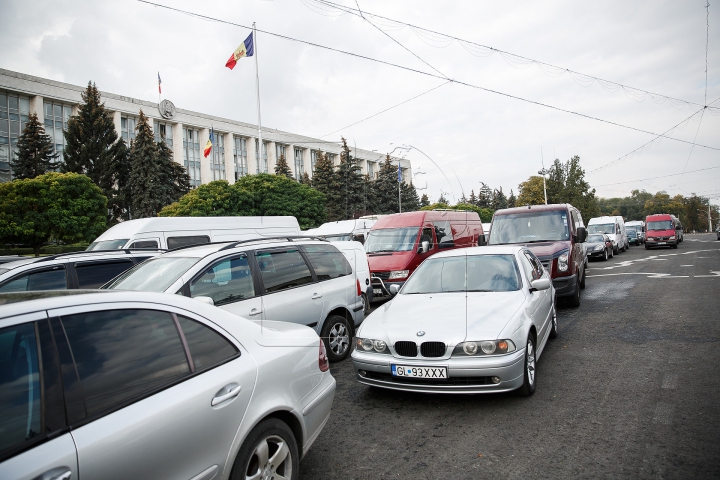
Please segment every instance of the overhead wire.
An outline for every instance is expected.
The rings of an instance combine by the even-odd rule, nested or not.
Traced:
[[[471,53],[465,45],[472,45],[475,50],[480,49],[487,53],[487,57],[497,52],[509,65],[518,68],[513,63],[520,65],[537,65],[540,70],[547,75],[557,77],[568,73],[576,83],[587,82],[587,87],[596,81],[602,88],[610,92],[615,92],[622,88],[628,98],[642,102],[647,95],[656,103],[664,103],[667,99],[675,107],[675,102],[684,105],[704,106],[708,103],[702,104],[692,102],[634,87],[562,67],[491,47],[451,35],[390,18],[364,11],[364,15],[389,21],[397,25],[407,26],[420,37],[418,31],[424,32],[456,41]],[[351,14],[357,11],[353,8],[338,4],[329,0],[305,0],[332,7]],[[429,43],[425,42],[431,46],[436,46]],[[658,98],[663,100],[658,102]]]
[[[593,185],[593,187],[600,187],[618,185],[631,183],[644,182],[648,180],[652,180],[677,176],[682,175],[685,173],[693,173],[710,170],[716,169],[720,169],[720,165],[715,167],[710,167],[681,173],[671,174],[634,180],[618,182],[610,183],[605,184]]]
[[[642,129],[562,108],[484,87],[455,79],[444,77],[428,72],[355,53],[346,51],[304,40],[256,28],[255,31],[279,38],[300,43],[335,52],[344,54],[427,76],[450,81],[456,84],[536,105],[588,119],[655,136],[666,138],[683,143],[692,144],[688,141],[655,133]],[[252,27],[195,13],[145,0],[137,0],[139,2],[173,11],[208,21],[231,25],[247,29]],[[695,145],[713,150],[720,150],[720,148],[699,144]]]

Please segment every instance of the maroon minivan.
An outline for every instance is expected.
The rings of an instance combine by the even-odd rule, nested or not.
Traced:
[[[580,306],[580,289],[585,288],[585,280],[587,260],[583,244],[588,236],[579,210],[569,204],[553,204],[551,205],[537,205],[498,210],[493,215],[489,245],[524,245],[534,253],[551,276],[557,297],[566,297],[570,305],[576,307]]]

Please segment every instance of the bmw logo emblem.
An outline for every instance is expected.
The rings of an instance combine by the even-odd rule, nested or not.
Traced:
[[[417,336],[424,336],[425,334],[425,332],[423,331],[418,331],[417,334]]]

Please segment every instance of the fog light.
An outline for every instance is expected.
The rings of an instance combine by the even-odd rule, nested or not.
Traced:
[[[365,377],[367,372],[364,370],[358,370],[359,375]]]
[[[491,377],[491,382],[495,384],[499,384],[501,381],[500,377],[494,376]]]

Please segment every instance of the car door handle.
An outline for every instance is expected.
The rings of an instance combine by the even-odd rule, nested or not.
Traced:
[[[45,472],[42,474],[34,478],[33,480],[70,480],[72,477],[72,472],[69,468],[65,467],[57,467]]]
[[[314,293],[312,297],[310,298],[314,300],[314,299],[318,299],[322,298],[322,295],[320,294]]]
[[[249,312],[249,316],[253,316],[258,315],[262,313],[262,310],[259,310],[255,308],[254,308]]]
[[[236,383],[232,383],[227,385],[217,392],[215,396],[211,402],[211,406],[215,406],[232,398],[237,396],[241,390],[241,386]]]

